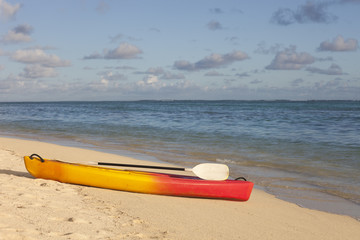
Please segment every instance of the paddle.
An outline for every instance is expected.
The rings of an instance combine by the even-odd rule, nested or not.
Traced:
[[[225,180],[228,178],[229,174],[229,169],[227,165],[215,163],[204,163],[197,165],[191,169],[191,168],[170,167],[156,166],[141,165],[127,164],[113,163],[101,162],[96,163],[99,165],[115,166],[128,167],[138,168],[159,169],[165,170],[186,171],[191,171],[197,176],[202,179],[207,180]]]

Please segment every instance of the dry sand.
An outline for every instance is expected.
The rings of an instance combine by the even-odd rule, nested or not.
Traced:
[[[23,163],[23,156],[37,153],[45,158],[61,160],[71,162],[83,162],[103,160],[109,161],[139,163],[143,161],[106,153],[39,142],[5,138],[0,138],[0,240],[17,239],[195,239],[227,239],[336,239],[359,239],[360,233],[360,222],[348,216],[337,215],[303,208],[291,203],[280,200],[271,195],[256,189],[248,202],[185,198],[132,193],[65,184],[49,180],[35,179],[28,174]]]

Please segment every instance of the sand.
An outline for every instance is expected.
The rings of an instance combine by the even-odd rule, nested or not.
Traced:
[[[37,153],[46,158],[85,163],[91,161],[103,160],[116,162],[143,163],[143,161],[111,154],[35,141],[31,141],[7,138],[0,138],[0,240],[17,239],[196,239],[299,239],[359,239],[360,233],[360,222],[351,217],[307,209],[279,199],[255,188],[249,201],[243,202],[161,196],[109,190],[61,183],[53,181],[34,178],[27,173],[23,163],[23,156]]]

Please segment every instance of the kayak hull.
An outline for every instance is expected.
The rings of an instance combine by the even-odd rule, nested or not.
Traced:
[[[68,163],[56,160],[51,160],[35,158],[32,159],[28,156],[24,156],[24,162],[27,170],[33,177],[58,181],[64,183],[68,183],[95,187],[125,191],[143,193],[164,195],[190,197],[227,199],[229,200],[246,201],[249,199],[253,187],[253,183],[248,181],[241,181],[231,180],[221,181],[205,180],[195,177],[157,173],[124,170],[85,165],[81,164]]]

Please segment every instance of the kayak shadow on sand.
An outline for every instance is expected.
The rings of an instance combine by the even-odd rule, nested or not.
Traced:
[[[0,169],[0,174],[14,175],[15,176],[28,178],[32,179],[35,178],[31,176],[28,172],[24,172],[18,171],[8,170]]]

